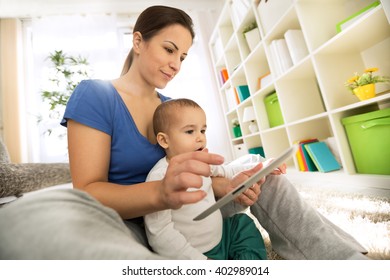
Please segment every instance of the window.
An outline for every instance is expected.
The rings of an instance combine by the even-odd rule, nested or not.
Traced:
[[[86,57],[93,71],[92,78],[105,79],[112,79],[119,76],[123,62],[131,45],[130,27],[125,27],[116,16],[108,15],[100,15],[96,16],[54,16],[28,20],[23,20],[25,42],[26,84],[26,105],[28,134],[29,140],[28,157],[31,162],[60,162],[68,160],[67,149],[66,129],[59,124],[63,111],[53,116],[53,112],[50,112],[48,105],[42,102],[41,91],[49,86],[48,80],[53,67],[47,57],[55,51],[61,50],[68,55]],[[48,129],[52,131],[50,135],[46,133]]]

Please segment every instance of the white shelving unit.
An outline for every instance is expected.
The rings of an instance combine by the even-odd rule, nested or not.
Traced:
[[[390,89],[388,85],[377,84],[377,97],[361,102],[345,88],[344,82],[356,72],[361,72],[370,67],[379,67],[378,75],[390,75],[390,25],[381,4],[365,14],[348,27],[337,34],[336,25],[350,15],[371,4],[374,0],[273,0],[267,2],[273,5],[270,11],[264,12],[263,5],[269,5],[263,1],[249,1],[249,7],[246,12],[241,12],[241,18],[237,20],[236,0],[228,0],[225,4],[210,40],[209,46],[219,90],[219,94],[234,155],[235,145],[244,145],[247,149],[262,146],[267,157],[274,157],[297,141],[313,137],[323,140],[332,137],[335,144],[333,148],[343,167],[340,171],[333,172],[332,177],[337,176],[346,180],[353,177],[353,181],[366,182],[368,186],[390,189],[390,176],[382,175],[357,174],[345,131],[340,119],[345,117],[370,112],[390,106]],[[273,40],[283,39],[285,32],[290,29],[301,29],[309,54],[277,76],[277,62],[272,55],[271,45]],[[264,97],[276,90],[285,124],[270,128],[264,102]],[[261,39],[251,52],[241,31],[252,21],[257,21]],[[232,108],[229,104],[227,94],[238,85],[249,85],[250,97]],[[259,131],[252,134],[248,128],[249,123],[242,123],[245,106],[254,106]],[[272,73],[272,82],[264,87],[258,88],[258,79],[268,72]],[[239,120],[243,136],[235,138],[232,129],[232,121],[235,117]],[[220,77],[222,68],[227,68],[229,79],[223,84]],[[298,170],[298,165],[295,158],[288,162],[289,166]],[[328,174],[318,174],[319,178]]]

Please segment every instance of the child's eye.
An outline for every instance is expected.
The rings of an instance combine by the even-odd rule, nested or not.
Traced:
[[[200,131],[202,132],[200,133],[205,134],[206,133],[206,129],[204,129]]]
[[[189,134],[193,134],[194,132],[194,130],[188,130],[184,133]]]
[[[184,61],[186,57],[182,56],[181,58],[180,56],[180,61],[183,62]]]

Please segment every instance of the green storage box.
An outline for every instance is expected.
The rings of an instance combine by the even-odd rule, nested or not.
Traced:
[[[284,124],[284,122],[277,95],[275,91],[273,93],[269,95],[264,98],[264,102],[267,114],[268,115],[269,125],[271,128],[277,126]]]
[[[342,119],[342,123],[345,128],[353,157],[357,173],[390,175],[390,108],[380,110],[358,115],[347,117]]]

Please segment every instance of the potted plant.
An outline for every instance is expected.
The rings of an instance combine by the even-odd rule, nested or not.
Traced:
[[[260,41],[260,35],[258,27],[256,21],[254,21],[250,23],[243,29],[243,34],[245,38],[247,43],[250,50],[251,52],[255,48]]]
[[[50,135],[55,127],[59,127],[59,122],[68,101],[75,88],[83,79],[87,79],[91,77],[91,71],[87,59],[81,56],[74,56],[68,55],[61,50],[56,50],[52,53],[50,53],[46,59],[50,60],[51,66],[48,76],[48,80],[41,92],[42,101],[47,104],[49,113],[48,116],[40,116],[38,121],[43,127],[43,133]]]
[[[365,100],[374,97],[376,93],[375,90],[375,83],[390,83],[390,77],[386,76],[375,76],[372,74],[380,69],[376,68],[367,68],[361,76],[357,73],[345,83],[345,86],[354,94],[361,100]]]
[[[235,119],[232,119],[233,133],[235,138],[241,137],[242,135],[242,134],[239,122],[237,118],[233,118]]]

